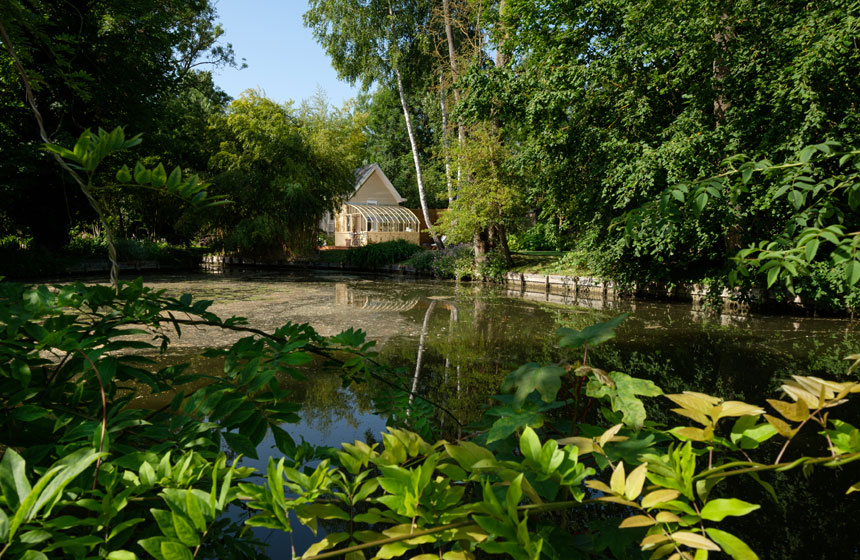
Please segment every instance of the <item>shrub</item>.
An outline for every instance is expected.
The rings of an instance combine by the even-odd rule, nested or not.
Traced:
[[[415,256],[406,263],[421,272],[432,273],[434,277],[442,279],[455,279],[459,280],[470,279],[475,276],[474,263],[474,251],[470,245],[454,245],[438,251],[429,251]]]
[[[345,263],[361,268],[376,268],[405,261],[415,254],[426,250],[421,247],[403,240],[397,240],[388,242],[378,243],[351,249],[345,253]]]

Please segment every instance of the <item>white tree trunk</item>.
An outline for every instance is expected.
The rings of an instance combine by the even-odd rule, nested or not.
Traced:
[[[394,66],[394,72],[397,80],[398,90],[404,115],[414,163],[421,207],[427,226],[434,241],[438,249],[443,249],[444,245],[436,233],[432,225],[427,205],[423,180],[417,147],[413,131],[411,119],[405,97],[401,74],[398,67]]]

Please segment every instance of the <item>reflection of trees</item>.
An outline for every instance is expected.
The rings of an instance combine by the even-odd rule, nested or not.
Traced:
[[[425,347],[425,342],[430,318],[437,303],[435,300],[430,302],[430,303],[425,314],[420,334],[416,362],[411,390],[409,397],[409,405],[413,403],[415,394],[418,388],[418,382],[421,369],[423,356]]]
[[[403,386],[416,388],[430,399],[448,408],[463,423],[477,420],[483,407],[497,390],[504,376],[523,362],[556,359],[553,336],[558,313],[575,313],[580,316],[584,326],[597,320],[597,314],[540,307],[529,303],[498,296],[493,290],[475,292],[465,288],[449,299],[431,300],[423,314],[412,313],[413,320],[422,326],[417,348],[415,338],[402,337],[389,340],[382,351],[382,361],[396,367],[406,367],[413,373],[419,353],[421,362],[419,377],[412,376]],[[446,437],[457,437],[456,426],[442,414],[436,414],[437,425]],[[448,313],[438,313],[439,307],[447,308]]]
[[[303,405],[300,413],[303,423],[326,436],[344,423],[354,428],[358,427],[360,422],[357,415],[372,413],[373,407],[367,385],[353,385],[344,389],[341,375],[337,372],[316,372],[311,373],[307,381],[302,381],[286,376],[279,379],[281,386],[291,390],[290,399]]]

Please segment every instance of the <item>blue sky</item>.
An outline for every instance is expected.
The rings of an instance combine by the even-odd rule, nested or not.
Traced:
[[[238,59],[245,58],[248,67],[242,70],[220,69],[214,71],[215,83],[235,99],[245,90],[259,88],[271,99],[281,103],[291,99],[297,103],[312,96],[319,86],[323,88],[332,104],[339,106],[346,100],[356,96],[358,90],[339,80],[326,54],[313,38],[310,30],[303,26],[302,16],[308,4],[303,0],[218,0],[217,5],[219,19],[225,31],[222,41],[231,43]]]

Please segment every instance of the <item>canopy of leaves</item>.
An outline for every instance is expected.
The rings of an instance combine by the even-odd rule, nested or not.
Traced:
[[[361,119],[354,120],[352,113],[330,111],[326,105],[307,106],[303,109],[305,120],[300,120],[291,104],[280,105],[250,90],[231,104],[227,114],[213,121],[211,133],[221,140],[218,152],[212,157],[211,168],[219,174],[213,178],[214,190],[236,201],[236,208],[212,215],[211,227],[222,232],[224,247],[248,254],[283,256],[285,251],[302,253],[315,244],[319,221],[326,212],[333,211],[354,187],[353,170],[362,148]]]

